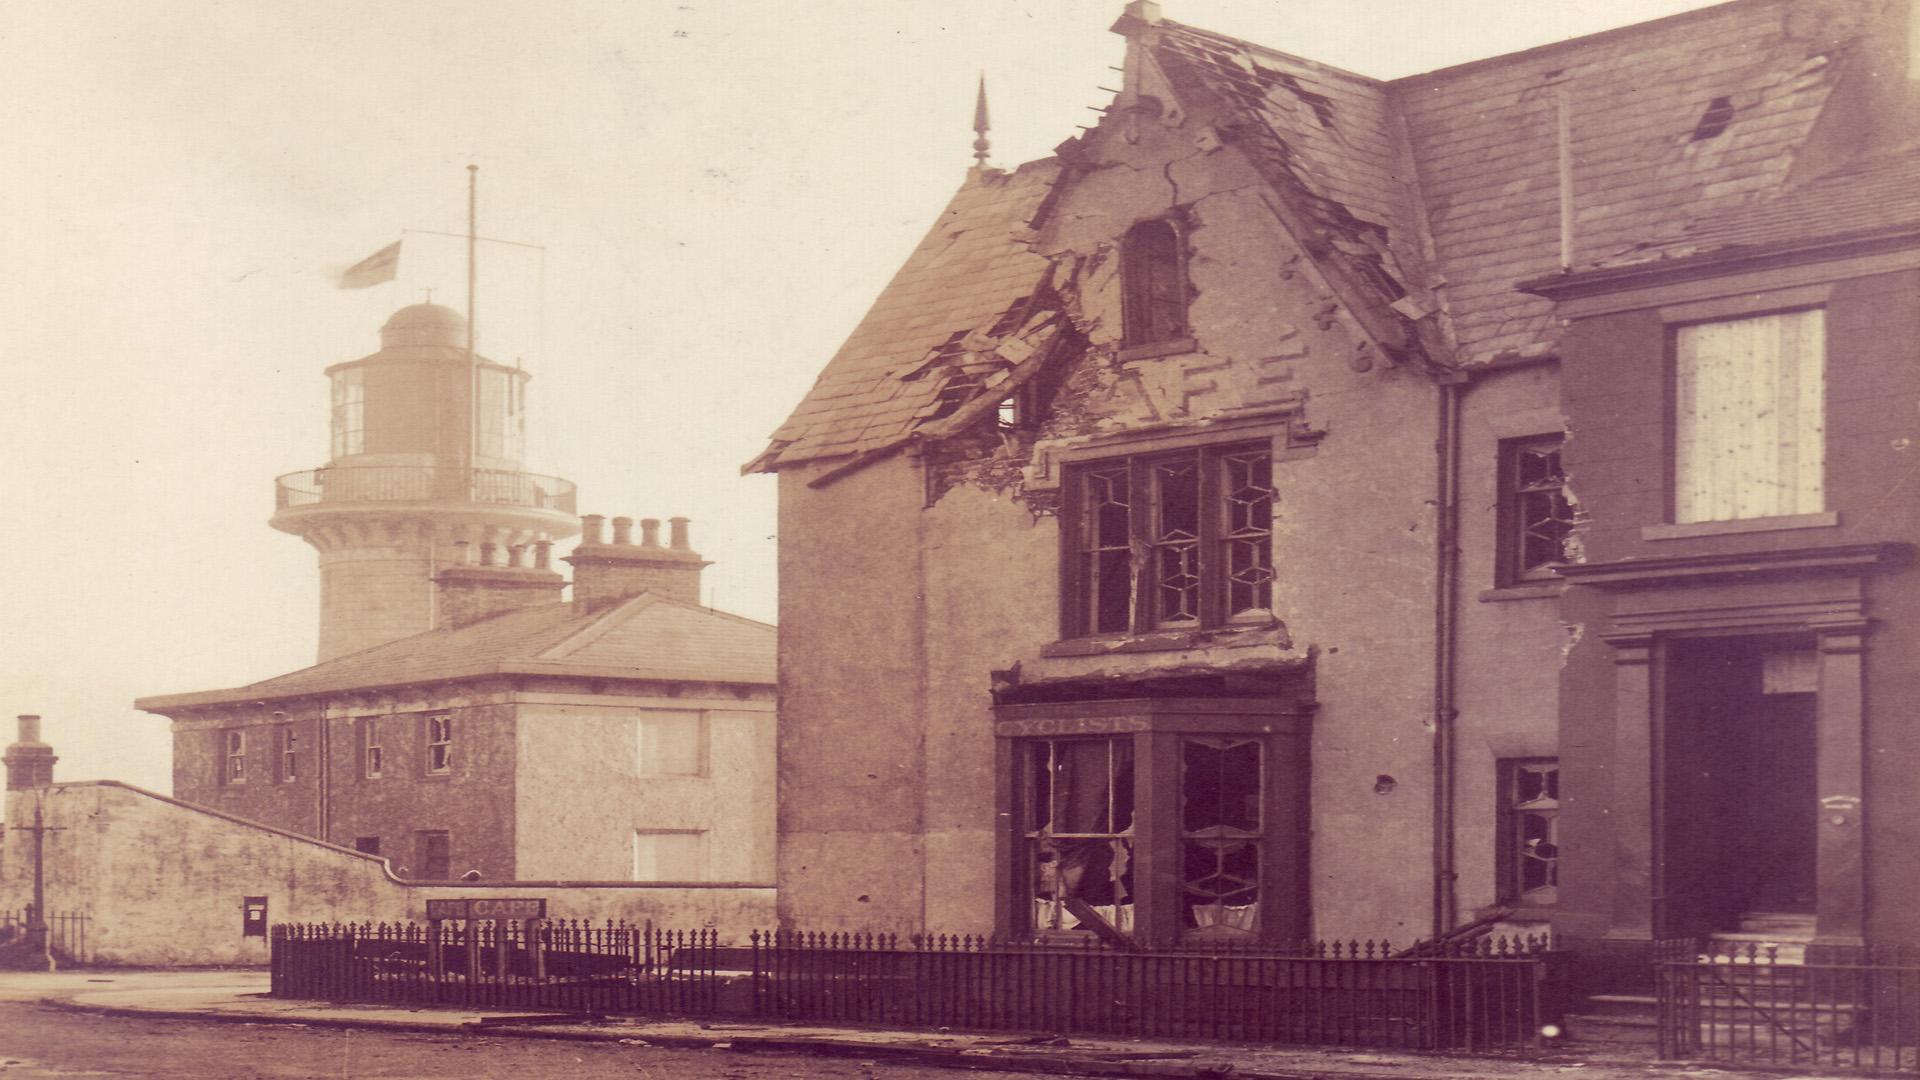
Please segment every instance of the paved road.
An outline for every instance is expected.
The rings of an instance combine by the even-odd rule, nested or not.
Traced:
[[[19,1001],[0,1001],[0,1080],[72,1080],[76,1078],[159,1077],[182,1080],[240,1080],[244,1078],[478,1078],[620,1080],[915,1080],[1032,1080],[1031,1074],[976,1072],[796,1055],[677,1049],[562,1040],[403,1033],[191,1020],[153,1020],[78,1014]]]

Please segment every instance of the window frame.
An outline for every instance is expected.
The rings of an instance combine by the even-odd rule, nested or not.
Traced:
[[[422,768],[426,776],[450,776],[453,771],[453,752],[454,738],[453,717],[451,713],[436,713],[425,716],[422,721],[422,739],[423,745]]]
[[[1529,907],[1552,906],[1558,899],[1558,843],[1550,868],[1552,881],[1531,891],[1525,888],[1526,843],[1524,839],[1524,815],[1547,813],[1555,822],[1553,834],[1557,842],[1561,779],[1559,758],[1554,756],[1525,756],[1497,759],[1495,894],[1500,904]],[[1549,766],[1553,773],[1554,806],[1550,810],[1526,809],[1519,803],[1520,777],[1526,770]]]
[[[221,785],[238,785],[246,783],[246,731],[240,728],[223,728],[221,732],[220,748],[221,752]]]
[[[277,780],[283,784],[298,781],[298,735],[295,724],[291,723],[280,724],[277,733],[279,745]]]
[[[1186,232],[1177,221],[1164,217],[1135,222],[1120,240],[1120,273],[1122,320],[1122,349],[1152,351],[1156,348],[1192,345],[1190,318],[1191,286],[1187,271]],[[1164,250],[1153,250],[1157,244],[1164,244]]]
[[[1498,444],[1496,469],[1495,584],[1502,587],[1559,580],[1551,564],[1565,560],[1564,544],[1573,527],[1573,507],[1567,495],[1564,460],[1565,435],[1561,431],[1501,439]],[[1565,514],[1566,533],[1561,538],[1562,550],[1559,558],[1532,566],[1526,564],[1525,547],[1528,527],[1524,504],[1527,496],[1549,491],[1545,484],[1526,488],[1521,481],[1520,455],[1550,444],[1559,460],[1557,508]]]
[[[332,376],[330,395],[330,447],[333,459],[365,453],[365,422],[366,400],[365,369],[358,365],[335,370]]]
[[[1040,915],[1042,882],[1033,845],[1035,821],[1034,745],[1088,738],[1131,740],[1133,810],[1127,891],[1132,941],[1148,947],[1215,941],[1280,943],[1297,941],[1309,935],[1311,697],[1303,686],[1258,698],[1155,698],[997,703],[994,709],[996,836],[995,932],[1013,940],[1080,942],[1109,933],[1101,928],[1048,929]],[[1185,860],[1188,839],[1227,840],[1215,827],[1188,828],[1185,741],[1259,743],[1258,835],[1246,837],[1257,844],[1258,909],[1249,926],[1222,919],[1210,925],[1187,925],[1190,878]],[[1118,898],[1081,895],[1098,912]]]
[[[359,760],[361,778],[369,780],[382,778],[384,774],[385,755],[380,733],[378,716],[363,716],[356,720],[356,755]]]
[[[1186,632],[1238,625],[1273,625],[1273,588],[1278,576],[1273,557],[1274,509],[1279,500],[1274,471],[1277,460],[1270,439],[1199,444],[1068,462],[1063,465],[1061,524],[1061,594],[1060,635],[1063,640]],[[1156,612],[1165,581],[1161,556],[1134,558],[1142,548],[1167,552],[1187,541],[1153,535],[1164,508],[1155,502],[1155,478],[1165,465],[1190,461],[1195,469],[1196,530],[1191,542],[1197,608],[1194,619],[1162,619]],[[1124,628],[1106,627],[1090,590],[1095,586],[1095,551],[1120,552],[1118,545],[1099,546],[1088,503],[1091,482],[1124,471],[1127,501],[1129,552],[1129,615]],[[1267,479],[1265,528],[1237,536],[1230,524],[1229,496],[1224,471],[1229,460],[1259,457]],[[1252,537],[1262,539],[1266,579],[1254,585],[1257,597],[1263,591],[1267,606],[1231,611],[1231,560],[1226,545]]]
[[[1769,306],[1729,306],[1718,303],[1684,305],[1661,311],[1665,322],[1666,355],[1665,392],[1666,398],[1665,523],[1682,528],[1795,517],[1824,513],[1830,504],[1828,420],[1831,412],[1829,382],[1831,328],[1825,298],[1780,297]],[[1816,362],[1819,401],[1816,421],[1820,436],[1820,464],[1816,481],[1818,491],[1799,493],[1794,497],[1811,499],[1816,506],[1785,509],[1775,507],[1765,512],[1725,516],[1687,509],[1687,495],[1682,489],[1683,420],[1682,411],[1682,334],[1703,327],[1736,324],[1783,316],[1803,315],[1818,313],[1815,340],[1820,351]]]

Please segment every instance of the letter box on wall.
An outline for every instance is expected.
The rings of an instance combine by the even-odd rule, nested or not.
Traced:
[[[242,900],[243,912],[243,936],[252,937],[266,937],[268,922],[268,896],[244,896]]]

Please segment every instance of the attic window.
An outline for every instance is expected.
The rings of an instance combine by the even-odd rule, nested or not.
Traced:
[[[1183,339],[1187,332],[1187,286],[1181,237],[1170,221],[1158,219],[1140,222],[1127,232],[1122,244],[1123,314],[1125,345],[1136,346]]]
[[[1714,97],[1700,118],[1691,136],[1691,141],[1700,141],[1710,139],[1723,133],[1734,119],[1735,111],[1728,96]]]

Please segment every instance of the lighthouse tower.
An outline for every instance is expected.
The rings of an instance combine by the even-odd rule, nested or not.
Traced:
[[[332,455],[324,467],[278,476],[273,527],[302,537],[318,551],[321,574],[320,661],[435,628],[436,579],[461,566],[504,580],[526,578],[529,585],[559,578],[546,567],[548,542],[576,534],[579,528],[572,482],[523,472],[526,372],[476,356],[469,361],[466,318],[443,306],[419,304],[396,311],[380,330],[382,348],[369,356],[330,366]]]

